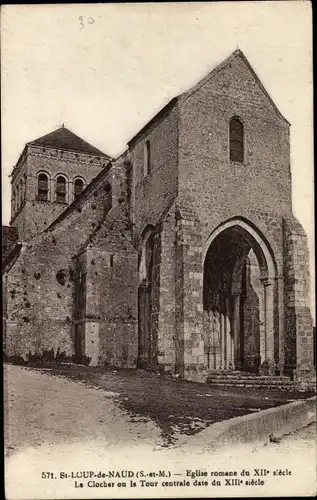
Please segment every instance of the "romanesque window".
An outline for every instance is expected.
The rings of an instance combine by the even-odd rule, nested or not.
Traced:
[[[144,174],[145,176],[151,173],[151,149],[150,142],[148,139],[145,143],[144,156]]]
[[[24,178],[24,193],[23,197],[25,201],[26,200],[27,190],[27,177],[25,173]]]
[[[17,185],[16,192],[16,210],[18,210],[20,206],[20,196],[19,185]]]
[[[151,280],[153,263],[154,243],[154,229],[152,226],[148,226],[144,234],[140,249],[139,264],[139,279],[140,283],[142,282]]]
[[[147,239],[146,241],[145,248],[145,255],[146,273],[150,281],[151,279],[152,269],[153,265],[154,253],[154,233],[151,233]]]
[[[41,172],[38,176],[38,180],[37,199],[39,201],[48,201],[49,186],[47,174]]]
[[[12,215],[14,214],[15,210],[15,191],[12,192],[11,208]]]
[[[84,182],[82,179],[78,178],[79,179],[75,179],[74,184],[74,199],[76,200],[80,196],[83,191],[85,186],[84,187]]]
[[[58,176],[56,180],[56,202],[61,203],[66,203],[66,181],[65,177],[61,176]]]
[[[244,131],[242,122],[237,118],[235,117],[230,120],[229,140],[230,144],[230,161],[242,163],[244,159]]]
[[[21,204],[23,204],[24,200],[24,182],[22,178],[20,181],[20,194]]]
[[[13,195],[13,212],[16,212],[17,208],[17,197],[16,190],[14,190]]]
[[[104,189],[106,194],[105,205],[105,210],[108,211],[112,208],[112,187],[110,183],[107,183]]]

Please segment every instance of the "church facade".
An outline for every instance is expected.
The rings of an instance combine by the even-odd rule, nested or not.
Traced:
[[[5,353],[8,359],[30,360],[50,356],[54,359],[176,373],[184,379],[203,382],[214,371],[239,371],[276,377],[288,375],[302,389],[311,387],[314,379],[313,332],[310,304],[310,282],[307,241],[303,228],[293,215],[290,161],[290,125],[278,110],[242,52],[237,50],[193,88],[172,100],[131,139],[125,152],[115,161],[63,127],[26,145],[12,173],[12,216],[10,227],[4,229],[5,260],[3,265]]]

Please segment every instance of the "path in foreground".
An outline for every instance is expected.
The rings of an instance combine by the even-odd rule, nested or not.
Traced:
[[[111,394],[115,391],[116,397],[112,398],[125,415],[130,415],[131,421],[138,420],[153,422],[160,428],[162,441],[168,446],[179,441],[180,436],[192,435],[199,432],[213,423],[280,405],[291,400],[310,396],[308,394],[283,392],[274,390],[247,388],[214,387],[207,384],[200,384],[172,378],[167,375],[161,375],[139,370],[114,370],[103,367],[90,367],[81,365],[60,363],[47,365],[44,371],[43,366],[36,369],[34,367],[24,371],[47,374],[82,383],[87,386],[101,389]]]
[[[37,447],[43,444],[49,445],[80,442],[85,441],[94,441],[102,443],[106,446],[119,446],[123,443],[129,445],[135,445],[140,438],[146,443],[155,443],[160,434],[157,426],[150,421],[144,422],[131,422],[128,414],[123,412],[113,400],[115,392],[94,389],[66,379],[47,375],[45,371],[37,371],[7,364],[4,377],[6,402],[5,409],[5,433],[7,448],[10,453],[29,447]]]
[[[15,366],[7,366],[5,373],[5,429],[6,443],[10,453],[6,461],[6,482],[7,498],[84,498],[78,489],[74,489],[74,480],[54,481],[41,480],[41,473],[51,471],[59,477],[61,471],[128,469],[135,471],[142,469],[146,472],[168,469],[173,474],[183,474],[173,479],[182,479],[186,474],[186,469],[215,471],[266,468],[272,474],[263,486],[253,486],[247,493],[252,496],[280,495],[315,494],[316,457],[315,444],[316,438],[315,427],[311,426],[285,438],[278,444],[270,443],[255,450],[246,446],[212,454],[208,448],[200,449],[191,447],[190,439],[180,447],[162,448],[160,428],[150,420],[132,418],[116,401],[115,392],[92,388],[67,379],[49,375],[45,373]],[[179,495],[189,497],[247,495],[243,487],[209,487],[184,488],[175,486],[171,489],[144,487],[136,488],[135,495],[142,497]],[[111,498],[120,497],[120,489],[103,490],[101,495],[99,488],[85,489],[85,498]],[[291,475],[272,478],[273,467],[291,471]],[[125,497],[132,497],[134,490],[130,489]]]

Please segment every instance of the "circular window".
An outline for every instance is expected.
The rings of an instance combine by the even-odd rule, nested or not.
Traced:
[[[56,274],[56,279],[59,284],[63,286],[65,285],[67,278],[67,272],[64,270],[59,270]]]

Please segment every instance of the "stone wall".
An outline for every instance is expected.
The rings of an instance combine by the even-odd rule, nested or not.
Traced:
[[[175,292],[176,296],[176,371],[183,377],[189,380],[201,382],[206,380],[203,322],[203,273],[201,268],[202,250],[200,223],[195,213],[178,206],[176,213],[176,288]]]
[[[199,232],[195,235],[201,239],[201,249],[206,250],[206,242],[211,233],[224,221],[239,217],[258,230],[272,251],[276,263],[278,276],[283,276],[283,215],[292,212],[289,140],[289,124],[281,117],[242,57],[238,54],[230,62],[181,97],[179,103],[179,145],[178,162],[179,166],[177,203],[184,208],[188,208],[195,213],[200,222]],[[234,116],[238,116],[244,125],[244,147],[245,153],[243,163],[229,161],[229,121]],[[283,320],[284,310],[282,300],[276,295],[274,304],[277,320],[274,325],[274,337],[277,341],[282,336]],[[277,349],[275,355],[278,361],[284,357]],[[202,270],[202,261],[197,272]],[[279,283],[278,289],[283,293]]]
[[[129,158],[133,166],[133,173],[131,199],[132,208],[131,213],[131,221],[133,225],[133,241],[140,257],[142,242],[142,238],[147,227],[155,227],[153,254],[153,267],[151,276],[150,297],[141,294],[139,307],[147,307],[147,325],[140,325],[142,340],[146,343],[143,347],[145,357],[142,361],[143,365],[155,370],[166,371],[173,371],[175,363],[175,293],[174,289],[175,277],[175,219],[173,203],[177,193],[177,169],[178,113],[177,106],[167,106],[159,118],[144,128],[130,143]],[[151,161],[151,172],[144,176],[145,148],[146,141],[150,141]],[[139,285],[140,276],[136,277]]]
[[[142,367],[165,372],[174,371],[175,363],[175,238],[175,208],[173,205],[168,213],[164,215],[155,228],[149,227],[143,236],[142,249],[139,253],[138,293],[139,297],[139,325],[142,347],[141,345],[142,356],[140,360]],[[153,244],[151,249],[152,255],[152,266],[145,271],[147,265],[145,252],[146,242],[152,237]],[[143,259],[145,259],[145,265],[143,268]]]
[[[186,203],[193,208],[201,220],[203,241],[207,238],[214,228],[227,219],[237,216],[245,217],[263,232],[273,249],[280,270],[282,265],[282,214],[291,212],[291,184],[289,146],[289,126],[277,113],[241,57],[237,56],[230,64],[219,70],[217,74],[196,89],[184,94],[180,101],[179,152],[179,199],[182,204]],[[229,122],[232,116],[239,116],[244,125],[245,139],[245,158],[243,163],[229,162]]]
[[[310,276],[308,264],[309,260],[307,241],[307,237],[301,225],[293,216],[284,217],[284,278],[285,336],[284,340],[285,344],[285,362],[286,372],[294,375],[299,384],[309,386],[313,385],[314,375],[313,330],[312,319],[310,309]]]
[[[175,310],[176,306],[175,287],[176,272],[175,237],[175,229],[176,225],[175,214],[175,206],[172,206],[168,214],[164,217],[159,226],[160,232],[160,265],[159,272],[160,286],[158,303],[159,303],[157,326],[157,359],[159,369],[166,371],[174,371],[175,363]]]
[[[127,151],[110,168],[104,167],[102,158],[31,147],[23,160],[28,177],[27,200],[12,223],[28,238],[47,227],[42,234],[22,246],[20,255],[5,271],[6,295],[6,344],[9,354],[26,358],[52,350],[55,356],[73,357],[92,364],[105,363],[115,366],[135,367],[138,355],[138,291],[143,278],[140,266],[146,227],[153,231],[153,263],[150,276],[146,276],[145,285],[150,291],[145,301],[150,331],[149,337],[148,368],[164,371],[175,371],[186,379],[200,381],[206,380],[206,361],[203,325],[203,277],[208,238],[218,226],[228,220],[239,219],[258,235],[270,256],[272,276],[260,276],[274,293],[270,294],[270,302],[265,319],[271,339],[273,371],[293,373],[299,385],[308,385],[312,371],[312,327],[309,306],[309,279],[306,235],[292,215],[289,137],[289,124],[277,110],[241,53],[237,51],[231,58],[195,87],[170,103],[133,138]],[[40,170],[48,171],[52,178],[58,173],[65,173],[66,168],[70,184],[70,203],[74,176],[81,175],[87,182],[95,177],[79,200],[65,209],[53,203],[54,182],[50,190],[51,203],[35,203],[36,173]],[[229,160],[229,121],[235,115],[244,125],[244,161],[240,163]],[[144,169],[146,141],[150,141],[151,171],[146,174]],[[249,316],[245,319],[253,330],[256,295],[249,304]],[[242,236],[250,246],[258,244],[246,235]],[[263,337],[255,349],[263,351]],[[261,324],[264,320],[263,315],[255,320]],[[264,287],[260,299],[264,303]]]
[[[105,363],[113,366],[130,367],[135,367],[137,360],[137,298],[136,294],[137,254],[130,244],[124,237],[126,229],[123,224],[119,224],[113,229],[109,231],[109,222],[102,226],[100,232],[107,232],[102,244],[99,243],[98,247],[89,245],[78,258],[78,264],[80,268],[80,274],[84,276],[85,282],[85,305],[81,312],[81,320],[85,342],[82,346],[82,351],[92,364]]]
[[[18,209],[12,212],[11,225],[18,228],[19,234],[21,240],[27,240],[46,229],[74,200],[74,182],[75,178],[80,177],[84,180],[86,186],[98,175],[108,162],[105,157],[84,154],[50,148],[44,148],[36,146],[27,146],[23,161],[17,170],[14,178],[12,182],[12,190],[20,181],[21,176],[25,176],[26,180],[26,185],[25,198]],[[37,176],[38,172],[44,172],[48,174],[49,178],[49,186],[48,201],[36,201],[37,189]],[[66,204],[55,202],[55,193],[56,177],[60,174],[64,175],[67,179],[66,192]]]
[[[126,190],[126,181],[122,179],[122,172],[126,167],[118,164],[100,174],[77,202],[66,210],[50,228],[35,239],[24,244],[19,259],[4,271],[7,285],[7,334],[6,343],[8,356],[20,356],[26,359],[31,356],[41,357],[45,352],[52,351],[55,357],[61,354],[66,357],[73,357],[75,353],[74,337],[75,263],[74,258],[80,250],[85,248],[90,240],[98,234],[112,211],[117,211],[115,218],[120,220],[118,212],[123,213],[122,218],[127,217],[122,207],[126,201],[120,199],[120,193]],[[90,261],[86,301],[87,317],[91,314],[92,302],[92,278],[93,268]],[[109,185],[114,182],[113,191],[112,209],[109,203]],[[112,290],[119,300],[122,294],[118,286]],[[125,229],[128,233],[130,228],[125,225]],[[118,259],[123,270],[122,260]]]
[[[251,251],[251,255],[247,259],[243,281],[242,299],[243,309],[243,322],[241,325],[243,333],[243,347],[241,344],[240,349],[243,349],[243,353],[244,369],[257,373],[261,363],[260,352],[260,343],[262,339],[260,337],[260,324],[261,320],[260,303],[260,296],[263,295],[263,288],[260,281],[260,270],[255,256]]]
[[[163,213],[167,210],[174,200],[177,193],[177,156],[178,112],[177,107],[172,107],[161,120],[156,121],[131,143],[130,148],[131,161],[133,164],[133,208],[132,221],[135,225],[134,238],[138,242],[142,232],[146,226],[150,224],[154,226],[158,223]],[[151,173],[144,177],[144,155],[145,143],[149,139],[151,148]]]
[[[17,228],[8,226],[2,226],[2,262],[5,260],[18,241],[18,232]]]

